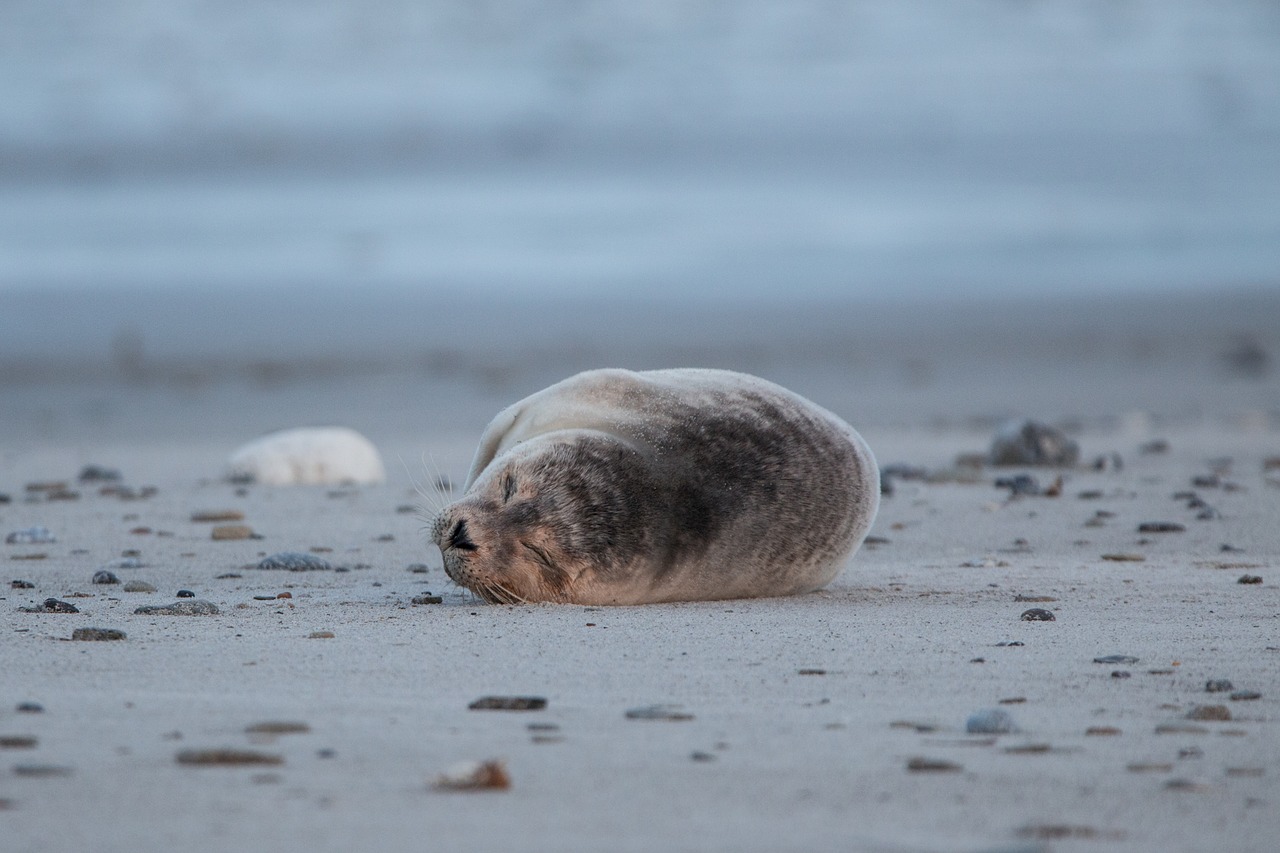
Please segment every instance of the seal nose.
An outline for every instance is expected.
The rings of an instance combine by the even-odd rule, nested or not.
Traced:
[[[459,519],[453,527],[448,536],[448,546],[454,549],[464,551],[476,551],[477,547],[472,541],[469,536],[467,526],[465,519]]]

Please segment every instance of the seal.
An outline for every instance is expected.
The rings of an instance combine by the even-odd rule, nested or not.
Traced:
[[[606,368],[578,374],[530,396],[499,413],[482,435],[461,498],[443,508],[432,521],[431,538],[440,548],[449,578],[490,603],[549,602],[610,605],[791,595],[817,590],[832,580],[864,540],[879,507],[879,473],[873,455],[861,437],[840,418],[800,396],[755,376],[721,370],[681,369],[638,372]]]

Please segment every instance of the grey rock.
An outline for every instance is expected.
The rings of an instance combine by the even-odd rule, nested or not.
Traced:
[[[1012,717],[1008,712],[1000,709],[984,709],[971,714],[966,721],[966,732],[972,734],[1002,734],[1013,733],[1019,730]]]
[[[144,581],[138,580],[131,580],[124,583],[121,591],[133,593],[152,593],[156,591],[156,587]]]
[[[49,544],[57,541],[49,529],[42,526],[34,526],[9,533],[5,539],[5,544],[18,544],[22,545],[37,544]]]
[[[988,457],[992,465],[1017,465],[1067,467],[1074,466],[1079,458],[1079,446],[1058,429],[1030,420],[1010,421],[997,430]]]
[[[332,568],[329,562],[315,555],[299,552],[290,552],[286,551],[273,554],[266,557],[257,564],[257,568],[261,570],[283,570],[297,572],[319,570],[328,570]]]
[[[167,605],[148,605],[137,608],[134,613],[138,615],[169,615],[182,616],[215,615],[220,612],[217,606],[211,602],[199,599],[189,599],[180,601]]]

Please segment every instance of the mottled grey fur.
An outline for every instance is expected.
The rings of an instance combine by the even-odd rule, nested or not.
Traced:
[[[619,604],[782,595],[812,591],[830,582],[861,543],[876,514],[879,496],[878,470],[871,452],[854,430],[830,412],[778,386],[752,376],[727,371],[686,369],[643,372],[600,370],[579,374],[529,397],[498,414],[482,437],[462,498],[444,509],[433,522],[432,538],[442,549],[446,571],[454,581],[492,602],[555,601],[588,604]]]

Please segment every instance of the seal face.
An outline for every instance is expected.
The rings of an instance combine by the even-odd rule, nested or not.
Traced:
[[[469,472],[464,495],[434,517],[431,536],[443,553],[445,570],[454,581],[494,603],[546,601],[586,604],[626,604],[784,595],[817,590],[832,579],[865,538],[879,506],[879,474],[873,456],[859,435],[835,415],[776,385],[748,375],[718,370],[681,369],[643,372],[599,370],[579,374],[531,396],[501,412],[486,429]]]

